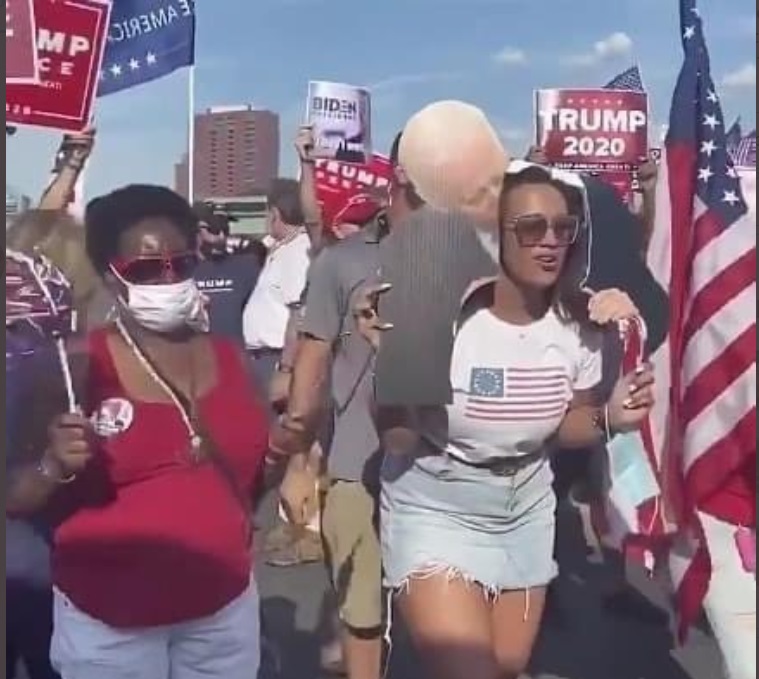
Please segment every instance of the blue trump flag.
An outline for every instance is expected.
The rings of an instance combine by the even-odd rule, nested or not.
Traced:
[[[194,64],[195,22],[195,0],[114,0],[97,96],[112,94],[166,76],[177,69]]]

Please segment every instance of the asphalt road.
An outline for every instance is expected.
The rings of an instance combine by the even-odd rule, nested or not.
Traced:
[[[725,679],[715,642],[701,631],[695,631],[685,647],[673,650],[672,639],[667,626],[648,626],[620,620],[603,614],[600,605],[599,583],[604,574],[599,567],[588,564],[580,531],[572,513],[565,511],[560,527],[562,570],[559,587],[562,614],[560,624],[545,624],[528,679]],[[259,564],[256,571],[262,598],[262,614],[267,637],[279,656],[280,671],[275,674],[264,670],[258,679],[321,679],[318,668],[319,650],[325,636],[323,623],[329,619],[329,591],[324,569],[321,565],[281,569]],[[420,673],[411,648],[395,633],[387,679],[420,679]],[[662,606],[665,598],[661,589],[640,574],[632,574],[636,585],[654,603]],[[262,508],[259,523],[267,526],[274,519],[271,498]],[[22,668],[18,679],[28,679]]]
[[[559,581],[560,620],[546,625],[535,653],[529,679],[725,679],[714,640],[701,631],[694,632],[684,648],[674,649],[671,635],[666,625],[652,626],[617,619],[603,613],[600,606],[599,581],[604,576],[599,567],[587,563],[582,537],[572,512],[565,512],[560,528],[562,563],[562,576]],[[260,565],[257,572],[263,600],[263,617],[267,635],[279,651],[281,670],[277,679],[319,679],[318,658],[324,621],[328,618],[328,589],[323,567],[316,565],[288,569],[272,568]],[[420,672],[412,651],[400,638],[393,643],[388,679],[420,679]],[[632,574],[636,586],[653,602],[663,607],[665,596],[660,588],[641,573]]]

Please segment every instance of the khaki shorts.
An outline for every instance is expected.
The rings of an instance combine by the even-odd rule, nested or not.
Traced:
[[[382,626],[381,552],[375,522],[376,501],[361,482],[335,481],[329,488],[326,494],[322,519],[322,531],[327,550],[327,563],[338,600],[338,608],[342,621],[349,627],[356,630],[372,630]]]

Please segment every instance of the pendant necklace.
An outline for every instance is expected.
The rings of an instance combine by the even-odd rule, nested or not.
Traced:
[[[159,375],[143,351],[137,344],[128,332],[120,318],[115,321],[116,327],[123,340],[151,379],[165,392],[179,412],[188,433],[191,448],[190,453],[194,462],[201,462],[207,458],[203,437],[193,423],[193,418],[172,387]]]

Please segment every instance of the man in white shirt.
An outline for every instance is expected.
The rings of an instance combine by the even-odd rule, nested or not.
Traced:
[[[243,311],[243,328],[246,348],[253,361],[253,368],[263,393],[267,394],[271,379],[278,366],[285,341],[287,327],[291,312],[300,305],[309,265],[310,240],[303,226],[304,220],[301,205],[298,181],[289,179],[275,179],[268,194],[267,240],[271,243],[266,261],[254,290]]]

